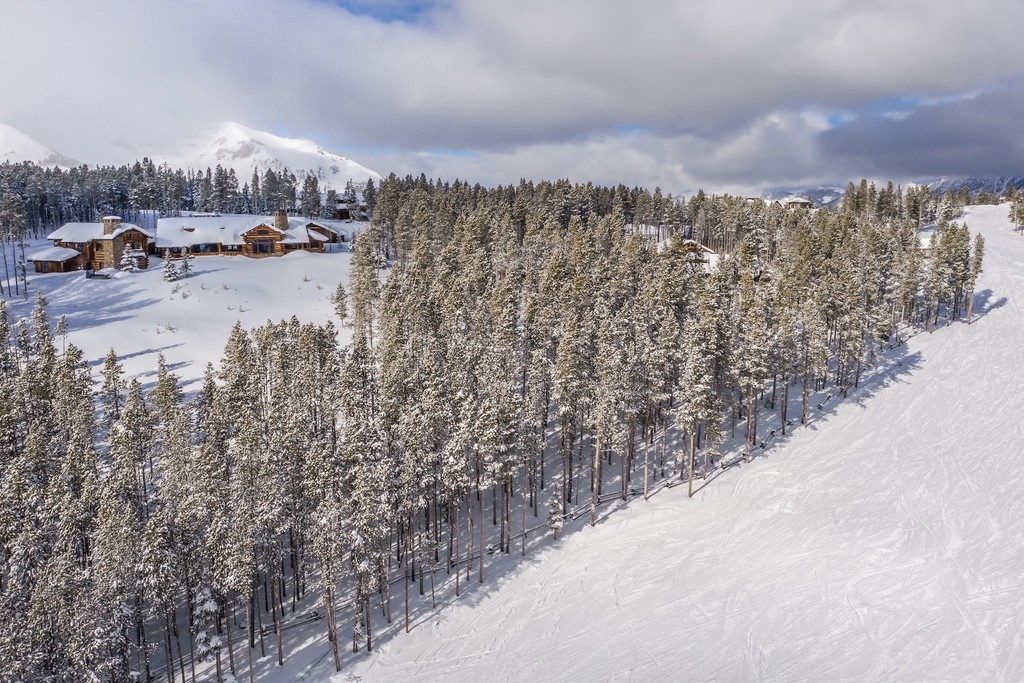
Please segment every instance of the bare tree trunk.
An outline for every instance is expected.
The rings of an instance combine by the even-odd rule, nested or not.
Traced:
[[[479,488],[478,493],[479,517],[480,521],[479,528],[479,583],[484,583],[484,526],[483,522],[484,508],[483,496],[479,495]]]
[[[753,392],[747,396],[746,435],[746,461],[748,464],[751,460],[751,453],[752,427],[753,405]]]
[[[230,604],[230,613],[226,613],[225,617],[226,624],[228,648],[229,669],[233,677],[237,675],[233,648],[232,631],[231,627],[234,620],[234,605],[225,598],[225,608]]]
[[[146,639],[145,621],[142,615],[142,601],[141,597],[137,597],[135,606],[137,623],[137,639],[140,646],[139,651],[140,666],[145,672],[145,679],[146,683],[152,680],[151,666],[147,638]]]
[[[526,510],[526,489],[523,490],[521,510],[522,520],[522,539],[521,556],[525,557],[526,551],[527,533]],[[528,482],[524,482],[525,485],[528,485]],[[527,477],[526,472],[523,477]]]
[[[262,621],[262,612],[257,609],[256,601],[254,600],[253,608],[256,613],[257,623],[257,628],[261,650],[261,658],[266,657],[266,652],[263,626]]]
[[[461,568],[459,563],[460,559],[460,512],[461,504],[455,507],[455,522],[454,555],[455,577],[456,584],[455,589],[456,598],[460,596],[460,572]]]
[[[660,475],[663,480],[665,477],[665,458],[667,438],[667,431],[668,427],[667,420],[667,416],[663,419],[661,444],[660,461]]]
[[[693,491],[692,487],[694,476],[696,442],[696,429],[692,428],[690,430],[690,445],[688,459],[689,464],[688,489],[688,497],[692,497]]]
[[[359,628],[362,617],[361,587],[359,578],[356,578],[356,585],[355,594],[352,600],[352,651],[354,655],[359,652]]]
[[[411,550],[409,547],[409,540],[411,536],[411,530],[407,530],[405,542],[406,546],[406,555],[405,559],[406,565],[404,569],[404,594],[405,616],[405,632],[408,633],[410,629],[409,589],[411,561]]]
[[[598,504],[599,495],[598,490],[598,482],[601,463],[600,452],[601,440],[599,435],[597,437],[592,459],[592,484],[591,517],[590,524],[592,527],[596,525],[596,512]]]
[[[470,495],[466,494],[467,516],[467,550],[466,573],[466,580],[468,584],[471,580],[471,573],[473,546],[474,538],[473,519]]]
[[[277,580],[275,576],[274,582],[275,584],[275,589],[271,591],[273,603],[272,608],[274,619],[274,624],[277,646],[278,662],[279,666],[283,666],[283,652],[281,616],[279,610],[283,611],[283,605],[280,597],[280,593],[276,588]]]
[[[170,683],[174,683],[174,665],[171,641],[171,633],[170,620],[166,614],[164,619],[165,633],[165,644],[167,661],[166,661],[168,680]]]
[[[643,471],[644,480],[643,489],[643,494],[644,500],[648,500],[648,493],[649,489],[648,485],[649,479],[648,475],[649,455],[649,445],[646,436],[646,424],[642,431],[643,447],[644,456]]]
[[[252,652],[254,648],[253,619],[253,604],[255,595],[247,596],[246,604],[247,616],[247,621],[249,625],[249,647],[247,648],[248,656],[248,667],[249,683],[253,683],[254,679],[253,662]]]
[[[385,600],[386,620],[389,625],[392,623],[392,617],[390,596],[390,587],[391,583],[390,578],[391,560],[389,553],[386,566],[384,567],[385,577],[384,575]]]
[[[337,625],[335,607],[334,589],[332,584],[325,588],[324,595],[325,618],[327,627],[328,639],[331,645],[335,666],[336,672],[340,672],[341,668],[340,655],[337,640]]]
[[[786,434],[787,421],[788,415],[788,397],[790,382],[789,377],[787,373],[783,388],[783,398],[780,412],[781,424],[781,430],[782,436]]]
[[[373,644],[372,641],[372,627],[370,603],[370,592],[368,592],[364,599],[365,626],[366,632],[366,636],[367,652],[371,652]]]
[[[569,455],[566,437],[566,429],[564,424],[561,431],[562,461],[563,459],[562,478],[562,511],[563,515],[568,513],[567,505],[569,498],[569,484],[568,480],[569,464]]]

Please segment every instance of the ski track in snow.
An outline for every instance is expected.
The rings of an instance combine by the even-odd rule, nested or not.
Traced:
[[[760,458],[721,473],[688,500],[683,487],[663,490],[646,502],[639,498],[603,518],[597,527],[572,534],[526,560],[479,599],[445,608],[407,635],[395,636],[335,680],[354,674],[366,681],[819,680],[1024,680],[1024,642],[1018,632],[1024,617],[1024,468],[1019,464],[1024,438],[1024,312],[1024,239],[1009,230],[1006,206],[970,208],[964,220],[986,238],[986,266],[978,287],[979,310],[972,325],[957,323],[909,339],[901,370],[830,404],[811,426],[797,429]]]

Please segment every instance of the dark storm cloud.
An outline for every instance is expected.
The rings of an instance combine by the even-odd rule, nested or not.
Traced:
[[[821,137],[823,155],[847,166],[861,168],[865,174],[898,177],[941,175],[1011,175],[1024,173],[1024,86],[1016,85],[960,101],[921,106],[903,115],[887,117],[877,116],[864,117],[824,132]]]

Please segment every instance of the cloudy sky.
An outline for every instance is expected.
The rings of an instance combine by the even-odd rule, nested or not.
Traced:
[[[71,157],[92,163],[120,163],[181,148],[185,137],[228,120],[281,135],[309,138],[378,171],[466,178],[488,184],[547,178],[657,186],[679,194],[696,190],[740,191],[861,178],[905,180],[932,176],[1024,174],[1024,2],[1010,0],[784,0],[346,0],[3,0],[1,120]]]

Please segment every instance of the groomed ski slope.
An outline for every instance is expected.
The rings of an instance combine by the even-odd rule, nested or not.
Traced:
[[[531,557],[480,597],[433,614],[407,635],[397,635],[333,680],[397,681],[814,680],[1024,680],[1024,270],[1024,238],[1011,231],[1005,206],[969,208],[964,220],[987,239],[985,271],[979,283],[975,323],[957,324],[914,336],[866,386],[816,412],[812,424],[779,441],[752,463],[726,469],[688,501],[684,487],[661,490],[647,502],[640,499]]]

